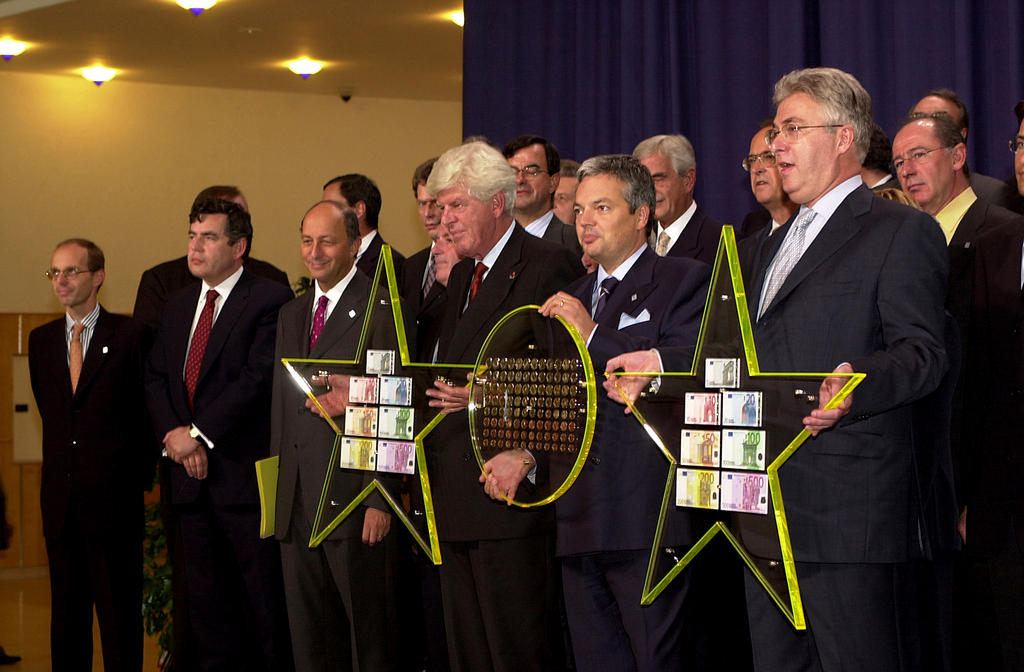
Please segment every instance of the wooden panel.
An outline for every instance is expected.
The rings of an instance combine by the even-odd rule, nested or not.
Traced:
[[[22,567],[32,567],[47,565],[47,559],[39,500],[41,480],[41,465],[24,464],[19,466],[21,470],[21,515],[22,533],[19,538],[22,545]]]

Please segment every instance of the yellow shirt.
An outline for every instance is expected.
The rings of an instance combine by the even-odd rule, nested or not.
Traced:
[[[948,245],[953,237],[960,222],[967,211],[977,199],[976,195],[971,187],[969,187],[964,190],[952,200],[941,210],[934,217],[939,223],[944,234]]]

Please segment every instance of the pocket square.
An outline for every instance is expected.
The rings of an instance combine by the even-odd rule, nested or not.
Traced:
[[[632,316],[626,313],[621,313],[618,327],[619,330],[648,321],[652,318],[645,307],[638,315]]]

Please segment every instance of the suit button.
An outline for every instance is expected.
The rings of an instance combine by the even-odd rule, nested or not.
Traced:
[[[470,453],[466,452],[463,454],[463,458],[466,462],[470,461],[471,457]]]
[[[73,440],[69,443],[73,446],[75,446],[77,445],[77,441],[75,440]]]
[[[601,463],[601,458],[596,456],[590,458],[590,461],[595,465],[600,465]]]

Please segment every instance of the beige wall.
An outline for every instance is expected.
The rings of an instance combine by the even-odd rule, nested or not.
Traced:
[[[273,262],[294,278],[304,271],[298,252],[297,224],[306,208],[319,199],[323,182],[338,174],[361,171],[375,180],[383,193],[381,232],[398,250],[408,255],[423,247],[427,240],[419,226],[409,182],[415,165],[461,141],[461,104],[452,102],[359,98],[346,104],[337,97],[155,85],[114,80],[98,88],[81,78],[0,73],[0,246],[7,260],[0,267],[0,313],[60,311],[43,273],[55,242],[74,235],[92,239],[106,251],[108,277],[99,297],[107,309],[130,313],[140,273],[150,266],[185,253],[188,209],[197,190],[214,183],[238,184],[245,193],[254,218],[254,256]]]

